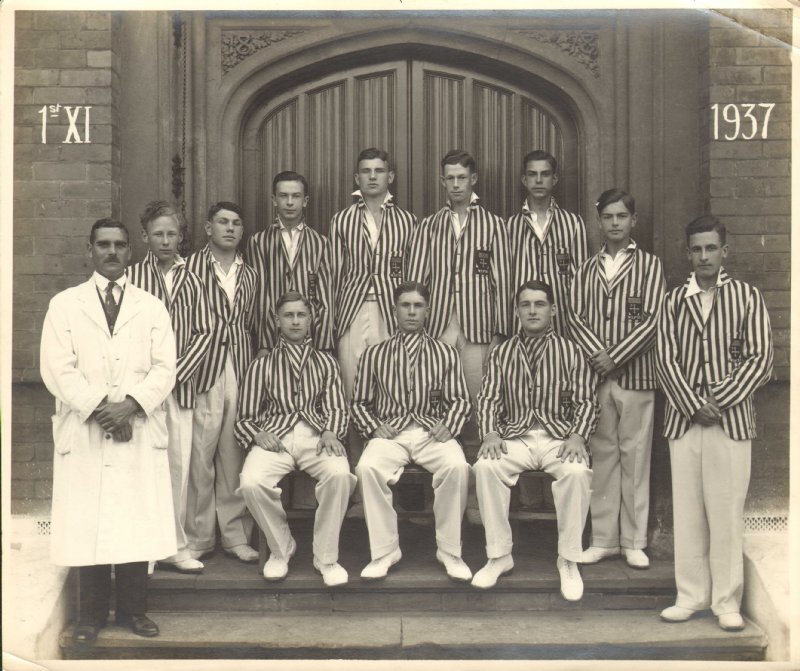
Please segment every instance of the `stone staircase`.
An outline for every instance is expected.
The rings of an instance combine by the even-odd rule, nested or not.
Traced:
[[[681,624],[663,624],[657,613],[674,600],[673,566],[670,561],[654,560],[649,571],[635,571],[618,558],[582,568],[586,594],[579,603],[568,603],[560,596],[556,560],[556,532],[554,522],[539,521],[520,523],[515,530],[515,572],[501,579],[496,588],[485,592],[450,581],[436,561],[432,527],[401,520],[400,531],[404,557],[383,582],[363,582],[358,575],[369,559],[366,531],[361,519],[346,519],[342,530],[340,563],[350,572],[350,582],[341,588],[327,589],[311,566],[311,519],[297,519],[290,521],[299,546],[287,579],[278,584],[264,581],[256,566],[243,564],[218,552],[207,560],[205,573],[195,577],[157,569],[150,581],[148,614],[161,626],[159,638],[143,639],[120,627],[106,626],[94,647],[82,650],[71,642],[71,626],[61,636],[62,651],[67,659],[586,659],[764,660],[767,641],[762,631],[750,621],[741,633],[723,633],[710,613]],[[464,559],[475,572],[485,562],[482,528],[464,524]]]

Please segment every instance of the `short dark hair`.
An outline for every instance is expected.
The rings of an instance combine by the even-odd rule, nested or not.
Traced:
[[[140,215],[140,222],[144,230],[147,231],[150,223],[155,220],[163,216],[173,216],[180,230],[183,230],[184,224],[182,217],[177,207],[165,200],[155,200],[148,203]]]
[[[385,150],[373,147],[370,148],[364,149],[359,153],[356,163],[356,171],[357,173],[361,161],[379,159],[386,163],[390,171],[395,170],[388,154]]]
[[[293,171],[283,171],[274,176],[272,183],[272,190],[273,196],[276,192],[277,183],[281,182],[298,181],[302,183],[304,190],[304,195],[308,196],[309,190],[307,179],[302,175]]]
[[[427,286],[418,282],[407,280],[397,285],[393,291],[393,303],[396,305],[399,301],[401,296],[406,293],[416,292],[420,294],[428,305],[430,304],[430,293]]]
[[[558,165],[554,156],[548,152],[543,150],[535,150],[530,152],[523,158],[522,167],[523,174],[526,172],[528,163],[531,161],[547,161],[551,167],[554,173],[558,173]]]
[[[442,173],[444,173],[445,165],[460,165],[463,167],[467,168],[473,173],[477,173],[475,158],[467,152],[459,149],[454,149],[447,152],[447,154],[441,159],[440,164]]]
[[[228,201],[220,201],[210,206],[207,215],[207,221],[211,222],[216,214],[222,210],[228,210],[234,212],[242,219],[244,219],[242,209],[238,204]]]
[[[307,309],[311,312],[311,305],[309,300],[301,292],[294,290],[290,290],[283,293],[279,298],[276,305],[275,312],[277,314],[282,306],[290,302],[294,302],[299,301],[303,302]]]
[[[553,291],[549,284],[536,280],[528,280],[519,287],[515,294],[515,305],[518,304],[521,293],[526,290],[543,291],[551,305],[555,304]]]
[[[602,212],[607,206],[617,202],[622,202],[631,215],[636,213],[634,197],[628,193],[618,188],[613,188],[605,191],[600,195],[597,202],[595,203],[598,214],[602,214]]]
[[[722,245],[726,245],[726,228],[717,217],[710,215],[704,215],[695,219],[688,224],[686,228],[686,238],[687,248],[689,245],[690,237],[695,234],[707,232],[717,232],[719,236]]]
[[[130,237],[127,227],[119,221],[111,218],[103,218],[95,221],[90,231],[89,243],[93,244],[96,238],[96,231],[101,228],[114,228],[122,230],[125,234],[126,240],[129,241]]]

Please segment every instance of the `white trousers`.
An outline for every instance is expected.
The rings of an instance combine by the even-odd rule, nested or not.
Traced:
[[[189,549],[195,553],[212,550],[215,545],[215,523],[218,519],[224,549],[249,542],[253,521],[248,512],[243,497],[237,492],[244,456],[234,437],[238,392],[236,376],[229,356],[222,374],[211,389],[198,395],[193,417],[192,440],[192,452],[187,500],[186,532]]]
[[[682,437],[669,441],[670,447],[673,499],[675,570],[678,606],[695,610],[710,608],[717,616],[740,611],[743,588],[743,557],[744,505],[750,478],[751,440],[733,440],[717,425],[709,427],[694,423]]]
[[[338,340],[337,351],[345,393],[348,403],[352,398],[354,383],[359,359],[366,347],[380,343],[389,337],[388,330],[380,311],[378,302],[373,300],[364,300],[353,321]]]
[[[444,442],[433,440],[425,429],[412,422],[391,440],[373,438],[367,444],[356,468],[370,542],[371,558],[377,559],[399,547],[396,512],[393,507],[390,486],[398,482],[406,465],[413,462],[433,473],[434,511],[437,545],[439,549],[456,556],[461,556],[461,525],[466,503],[470,468],[466,461],[460,444],[454,439]]]
[[[487,558],[498,558],[511,553],[513,545],[511,527],[509,522],[510,488],[516,484],[521,472],[527,470],[543,470],[555,479],[552,489],[557,518],[559,555],[568,560],[579,561],[582,553],[581,537],[588,511],[591,491],[592,471],[585,462],[569,461],[562,462],[556,455],[564,440],[552,438],[544,428],[535,428],[523,436],[505,441],[507,452],[498,459],[479,458],[473,466],[480,511],[485,530]]]
[[[286,452],[271,452],[255,446],[250,449],[240,477],[240,489],[249,509],[265,536],[272,555],[286,559],[291,536],[286,514],[281,503],[281,490],[277,485],[286,474],[298,469],[306,472],[317,481],[315,491],[318,505],[315,516],[313,539],[313,553],[320,563],[333,563],[338,561],[340,531],[350,496],[356,485],[356,477],[350,471],[346,456],[331,456],[324,451],[317,455],[320,433],[303,421],[299,421],[292,430],[281,439]]]
[[[606,548],[621,547],[631,549],[644,549],[647,545],[647,530],[649,507],[650,471],[653,424],[654,390],[638,391],[622,389],[616,380],[605,380],[598,387],[599,416],[596,430],[590,441],[593,477],[590,508],[592,523],[591,545]]]
[[[193,409],[181,407],[176,400],[173,392],[165,399],[168,434],[168,454],[173,500],[173,513],[175,521],[175,526],[177,546],[177,553],[165,560],[169,562],[177,562],[190,558],[185,529],[189,475],[192,446],[192,431]]]
[[[486,367],[489,352],[490,344],[480,344],[471,342],[466,338],[456,312],[452,311],[449,323],[439,338],[440,341],[455,348],[459,355],[464,373],[472,406],[472,410],[470,422],[474,424],[475,411],[477,407],[477,396],[480,390]]]

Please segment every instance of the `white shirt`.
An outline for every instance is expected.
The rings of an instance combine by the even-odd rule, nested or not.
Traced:
[[[302,232],[305,228],[304,221],[292,229],[287,228],[283,222],[279,218],[277,219],[281,237],[290,265],[293,265]]]
[[[607,251],[606,246],[601,253],[601,258],[608,282],[612,281],[625,261],[636,249],[636,243],[632,240],[625,248],[618,251],[616,255],[612,257]]]
[[[176,254],[173,264],[166,273],[161,272],[168,297],[171,301],[172,288],[173,289],[176,270],[181,266],[185,265],[185,259],[177,255]]]
[[[376,248],[382,222],[376,222],[371,211],[365,204],[364,211],[364,221],[367,227],[370,243],[373,250]],[[387,191],[383,202],[381,206],[381,220],[385,210],[386,204],[392,200],[393,196]],[[352,195],[363,199],[363,193],[359,190],[355,190]]]
[[[226,275],[219,261],[212,256],[212,263],[216,276],[227,296],[230,304],[233,305],[235,295],[237,272],[239,267],[243,262],[242,258],[237,254]]]
[[[534,232],[541,243],[543,243],[553,217],[554,211],[554,200],[552,197],[543,222],[539,220],[538,214],[531,210],[528,205],[527,199],[523,202],[522,211],[531,223],[533,227]]]
[[[469,211],[467,211],[467,217],[462,221],[456,211],[452,208],[452,204],[448,202],[448,205],[451,210],[451,223],[456,241],[460,238],[463,231],[469,218]],[[475,192],[472,192],[470,200],[470,206],[471,206],[478,202],[479,198]]]
[[[701,306],[702,314],[704,322],[707,321],[709,315],[712,308],[717,289],[720,285],[719,280],[719,272],[714,285],[705,290],[700,287],[696,280],[695,273],[691,273],[689,280],[689,285],[686,294],[686,299],[696,294],[700,293]]]
[[[92,276],[102,299],[105,303],[106,295],[106,291],[110,280],[99,273],[100,272],[95,271]],[[126,277],[123,273],[122,277],[115,279],[112,291],[115,303],[118,305],[126,284]]]

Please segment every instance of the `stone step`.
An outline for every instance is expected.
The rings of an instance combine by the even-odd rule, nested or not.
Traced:
[[[80,648],[71,643],[71,628],[61,636],[66,659],[498,659],[623,659],[763,661],[767,641],[762,631],[750,621],[742,632],[722,632],[713,616],[705,615],[681,624],[664,624],[653,610],[627,611],[553,611],[546,613],[496,613],[489,617],[480,613],[451,613],[446,615],[415,612],[395,613],[346,613],[324,614],[291,613],[263,614],[231,612],[222,615],[215,613],[162,612],[154,616],[162,631],[160,637],[145,640],[120,627],[110,626],[102,630],[95,647]]]
[[[509,611],[575,609],[642,609],[656,611],[674,602],[673,563],[663,559],[653,559],[650,570],[632,570],[620,557],[581,568],[585,590],[584,598],[577,604],[567,602],[560,596],[555,529],[553,523],[539,522],[521,524],[514,550],[515,568],[513,574],[501,578],[493,590],[480,591],[467,584],[452,582],[436,560],[432,528],[405,522],[399,523],[403,558],[383,581],[362,581],[358,574],[370,559],[363,520],[346,520],[343,528],[340,563],[351,573],[348,585],[333,589],[326,588],[312,566],[310,520],[291,522],[299,551],[290,563],[290,573],[285,580],[277,583],[265,581],[256,565],[242,563],[219,551],[205,560],[206,569],[202,575],[185,575],[166,570],[156,570],[150,581],[148,595],[149,611],[241,611],[262,612],[295,611],[340,612],[413,610],[418,611]],[[465,525],[463,536],[464,561],[476,572],[485,562],[483,528]]]

